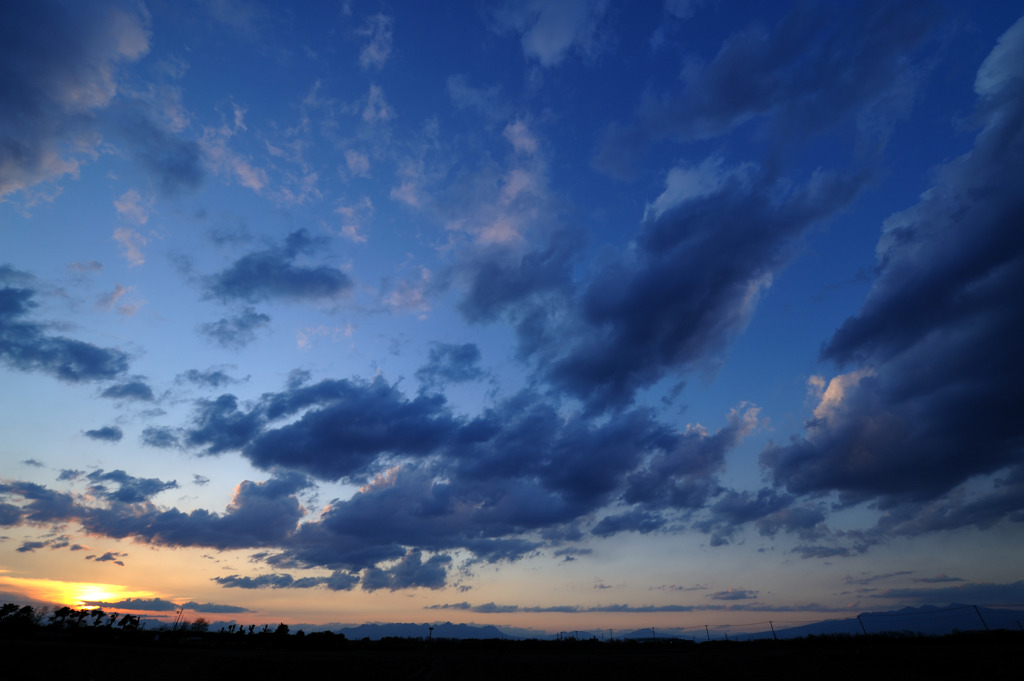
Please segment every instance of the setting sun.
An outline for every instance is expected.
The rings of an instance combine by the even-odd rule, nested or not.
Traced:
[[[127,598],[151,598],[154,592],[132,590],[121,585],[79,582],[66,582],[57,580],[22,578],[0,576],[0,585],[13,587],[32,600],[67,606],[78,609],[98,607],[89,603],[123,600]]]

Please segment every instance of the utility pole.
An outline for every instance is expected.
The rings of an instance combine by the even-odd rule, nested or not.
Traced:
[[[773,638],[777,641],[777,637],[776,633],[774,629],[773,622],[769,621],[770,626],[773,634]]]
[[[705,625],[707,640],[709,643],[710,641],[710,637],[708,625]]]
[[[989,631],[989,628],[976,604],[973,607],[981,620],[986,631]]]
[[[862,629],[864,635],[867,636],[867,632],[860,615],[857,615],[857,619]]]

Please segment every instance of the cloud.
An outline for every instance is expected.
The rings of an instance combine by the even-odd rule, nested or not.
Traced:
[[[113,501],[125,503],[138,503],[143,502],[165,490],[178,488],[176,481],[165,482],[155,478],[139,478],[129,475],[122,470],[116,470],[108,472],[99,469],[85,476],[90,483],[89,490],[91,494]],[[114,483],[117,487],[113,491],[108,488],[108,483]]]
[[[378,85],[371,85],[362,112],[362,119],[368,123],[382,123],[394,118],[395,114],[385,99],[383,91]]]
[[[542,67],[551,67],[560,64],[570,52],[576,52],[585,57],[594,57],[602,45],[599,24],[608,6],[607,0],[565,0],[555,3],[549,3],[542,0],[525,0],[505,3],[493,11],[497,29],[501,31],[513,31],[520,34],[523,52],[526,57],[536,59]]]
[[[287,474],[261,482],[244,481],[237,486],[234,497],[222,515],[199,509],[186,514],[176,509],[161,510],[148,504],[132,505],[126,501],[132,497],[118,498],[120,490],[107,498],[117,503],[106,508],[76,507],[69,510],[68,517],[77,519],[86,531],[118,538],[129,537],[163,546],[202,546],[220,549],[274,546],[286,541],[303,515],[303,511],[294,494],[308,484],[303,476]]]
[[[910,57],[936,23],[937,9],[932,2],[906,2],[895,8],[883,0],[875,0],[855,5],[799,3],[771,30],[757,24],[736,32],[725,41],[716,56],[708,63],[693,61],[684,64],[682,90],[648,96],[629,125],[610,127],[595,159],[598,167],[616,174],[626,173],[634,157],[646,146],[660,139],[693,140],[717,136],[750,121],[766,121],[775,128],[775,138],[787,141],[819,132],[848,117],[873,115],[889,120],[908,105],[916,62]],[[895,107],[893,111],[875,111],[884,106]],[[862,133],[871,127],[861,120]]]
[[[237,575],[230,575],[222,577],[215,577],[211,579],[222,586],[230,588],[255,589],[266,588],[287,588],[292,586],[295,580],[289,574],[268,574],[255,577],[245,577]]]
[[[605,537],[627,531],[645,534],[659,529],[665,524],[665,519],[657,514],[638,509],[634,509],[625,513],[606,516],[599,521],[591,530],[595,536]]]
[[[229,394],[225,394],[213,400],[199,400],[196,404],[196,412],[192,426],[187,431],[184,444],[196,448],[203,447],[205,454],[216,454],[239,449],[247,444],[259,433],[263,423],[261,415],[255,411],[244,413],[238,407],[237,397]]]
[[[153,401],[155,398],[152,389],[140,379],[137,379],[111,386],[102,391],[101,397],[113,399],[124,399],[144,401]]]
[[[208,279],[206,292],[212,297],[225,301],[239,300],[253,302],[278,298],[294,300],[324,300],[336,298],[347,292],[354,286],[349,276],[340,270],[326,266],[307,267],[293,262],[301,255],[314,252],[317,242],[303,229],[288,235],[283,246],[250,253],[237,260],[228,268]]]
[[[0,264],[0,361],[12,368],[24,371],[41,371],[69,383],[114,379],[125,373],[129,366],[127,354],[117,349],[101,347],[85,342],[47,334],[44,326],[23,319],[38,304],[34,302],[35,291],[30,288],[7,285],[9,281],[17,284],[29,276]]]
[[[456,74],[448,77],[446,84],[449,96],[455,106],[461,109],[472,109],[494,123],[507,117],[509,107],[501,100],[501,91],[499,86],[493,86],[486,88],[477,88],[469,84],[467,77],[463,74]]]
[[[420,550],[412,550],[394,565],[387,568],[370,568],[365,571],[362,582],[363,590],[372,591],[385,588],[393,591],[401,589],[420,588],[440,589],[446,585],[447,566],[451,561],[450,555],[435,555],[423,562]]]
[[[357,33],[370,39],[360,52],[359,61],[363,69],[381,69],[386,63],[391,54],[393,34],[393,22],[392,18],[382,14],[378,14],[367,18],[366,23]]]
[[[516,152],[529,155],[536,154],[539,148],[539,143],[537,139],[530,130],[526,123],[520,119],[516,119],[515,121],[508,124],[505,128],[503,132],[504,137],[512,144]]]
[[[144,200],[137,190],[132,189],[125,191],[120,198],[114,201],[114,205],[119,215],[124,219],[136,225],[143,225],[148,222],[150,210],[152,209],[152,200]]]
[[[89,438],[102,441],[117,442],[123,438],[123,432],[119,427],[113,426],[108,426],[97,429],[85,431],[84,434]]]
[[[370,165],[370,161],[367,154],[351,149],[345,151],[346,166],[352,175],[366,177],[369,175]]]
[[[93,560],[96,562],[111,562],[122,567],[126,564],[119,558],[127,555],[127,554],[116,552],[107,552],[99,556],[86,556],[86,560]]]
[[[17,525],[22,524],[22,509],[12,504],[0,502],[0,527],[11,527]]]
[[[447,565],[452,562],[452,558],[443,554],[431,556],[425,563],[419,550],[413,550],[406,554],[395,564],[387,568],[373,567],[367,569],[362,577],[362,587],[367,591],[375,591],[379,589],[387,589],[391,590],[423,588],[430,589],[443,589],[447,578]]]
[[[195,601],[188,601],[181,604],[179,608],[198,613],[219,613],[226,614],[252,612],[251,610],[243,607],[222,604],[208,603],[199,603]]]
[[[477,345],[469,343],[459,345],[439,343],[434,343],[430,349],[428,363],[416,371],[416,377],[425,388],[432,389],[440,388],[450,383],[459,383],[479,380],[486,375],[480,367],[481,354]]]
[[[135,267],[145,263],[145,256],[141,249],[149,242],[147,238],[135,230],[127,227],[117,227],[113,234],[113,239],[121,245],[124,257],[128,261],[130,266]]]
[[[132,100],[117,107],[117,131],[136,163],[156,184],[156,188],[163,196],[174,197],[199,188],[204,180],[203,159],[203,150],[196,140],[183,139],[175,129],[174,122],[159,122],[161,103]],[[137,209],[130,214],[141,217]]]
[[[268,315],[258,312],[251,307],[245,307],[239,314],[221,319],[215,322],[201,324],[198,328],[199,333],[221,346],[230,349],[239,349],[257,340],[256,330],[269,326],[271,319]]]
[[[406,400],[395,387],[378,378],[369,383],[342,380],[328,381],[268,397],[266,416],[272,419],[291,415],[306,407],[316,405],[320,408],[305,411],[299,419],[287,425],[258,434],[247,433],[251,441],[244,444],[243,454],[257,467],[269,469],[282,464],[326,480],[334,480],[365,475],[377,457],[387,454],[418,457],[431,453],[446,441],[456,427],[442,396],[419,396],[412,400]]]
[[[230,139],[240,132],[246,130],[244,119],[245,110],[235,105],[233,124],[224,124],[216,128],[204,128],[204,134],[199,144],[206,163],[217,173],[259,194],[270,184],[270,178],[264,169],[256,166],[249,160],[231,149],[229,145]],[[285,189],[279,196],[295,202],[301,202],[303,198],[288,193]]]
[[[239,380],[232,377],[222,370],[212,368],[205,371],[201,371],[196,369],[191,369],[178,375],[176,382],[188,382],[201,387],[219,388],[239,382]]]
[[[96,304],[98,308],[106,310],[112,309],[123,297],[134,289],[134,287],[126,287],[118,283],[112,292],[99,297]],[[141,307],[145,303],[141,302],[134,302],[132,303],[124,303],[118,306],[118,312],[126,316],[133,316]]]
[[[158,612],[168,612],[178,610],[179,606],[169,601],[159,598],[146,599],[138,598],[129,598],[119,601],[89,601],[88,605],[109,609]]]
[[[622,497],[624,501],[654,510],[667,509],[695,510],[703,507],[709,500],[722,492],[717,482],[717,474],[724,468],[725,455],[757,427],[759,410],[746,404],[744,410],[734,409],[728,413],[727,425],[712,433],[698,424],[689,425],[682,434],[668,441],[661,450],[644,459],[644,465],[630,472],[626,478],[626,487]]]
[[[733,589],[731,588],[725,591],[721,591],[708,594],[704,597],[714,600],[749,600],[758,598],[758,591],[754,590],[740,589]]]
[[[118,73],[120,65],[137,60],[149,51],[149,31],[145,14],[134,6],[117,3],[66,3],[42,1],[8,7],[0,33],[0,64],[31,64],[32,68],[6,68],[0,79],[0,97],[5,103],[0,123],[0,201],[14,192],[29,189],[37,183],[76,173],[81,162],[95,154],[99,138],[93,126],[91,115],[108,107],[118,91]]]
[[[548,243],[519,254],[501,249],[485,249],[468,257],[460,272],[467,286],[458,309],[468,321],[476,323],[494,321],[507,314],[515,324],[524,354],[529,354],[534,340],[532,334],[544,329],[542,323],[548,313],[543,304],[567,294],[572,290],[570,271],[577,254],[578,241],[570,234],[560,233],[553,236]]]
[[[145,599],[139,598],[128,598],[120,601],[85,601],[86,605],[99,607],[111,611],[115,610],[120,611],[172,612],[181,609],[187,610],[198,613],[239,613],[252,612],[248,609],[243,607],[210,603],[198,603],[194,601],[189,601],[179,604],[160,598]]]
[[[755,310],[762,293],[788,261],[793,245],[809,227],[826,221],[855,198],[867,179],[865,173],[837,174],[818,172],[801,185],[767,171],[747,168],[724,170],[716,163],[701,165],[707,176],[684,192],[671,179],[665,194],[649,211],[627,256],[606,264],[582,289],[572,311],[556,326],[541,318],[540,334],[550,339],[536,350],[541,372],[552,385],[585,402],[590,409],[598,411],[630,405],[637,390],[651,386],[671,372],[709,367],[722,358],[723,349],[744,329]]]
[[[179,437],[175,430],[167,427],[146,427],[143,432],[141,440],[143,444],[157,448],[177,448],[181,446]]]
[[[922,194],[920,202],[886,219],[877,248],[877,275],[860,312],[846,320],[824,346],[822,356],[849,370],[831,379],[805,432],[788,444],[770,446],[760,455],[775,484],[797,495],[837,491],[848,504],[872,498],[892,512],[876,529],[880,533],[917,533],[968,525],[984,527],[1003,518],[1019,519],[1024,506],[1019,500],[1024,481],[1014,406],[1024,402],[1024,366],[1015,340],[1024,332],[1024,306],[1018,292],[1024,288],[1024,239],[1019,228],[1024,215],[1015,176],[1024,142],[1018,133],[1024,123],[1024,66],[1002,56],[1024,49],[1024,18],[1006,32],[979,71],[976,121],[981,125],[973,149],[937,170],[935,185]]]

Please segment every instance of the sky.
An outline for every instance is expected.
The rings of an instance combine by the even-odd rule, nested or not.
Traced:
[[[1024,604],[1024,298],[1024,7],[1015,2],[514,1],[446,2],[172,0],[68,2],[4,1],[0,51],[0,599],[16,603],[101,607],[169,622],[184,607],[186,616],[243,623],[465,622],[536,631],[681,627],[812,620],[921,604]]]

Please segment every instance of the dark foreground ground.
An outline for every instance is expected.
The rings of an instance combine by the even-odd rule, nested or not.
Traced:
[[[859,681],[879,679],[1024,679],[1024,632],[1005,631],[936,637],[890,636],[798,639],[787,641],[715,642],[696,645],[691,642],[606,643],[595,641],[532,642],[498,641],[416,641],[348,642],[335,650],[226,648],[209,646],[203,641],[170,641],[135,644],[32,638],[0,640],[0,674],[6,679],[108,679],[125,678],[154,680],[327,678],[334,679],[528,679],[563,679],[567,680],[684,678],[688,680],[767,679],[847,679]]]

